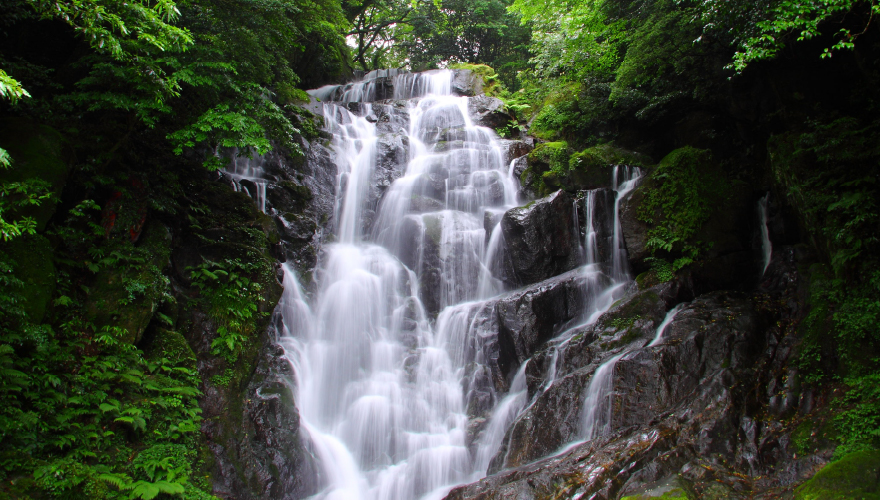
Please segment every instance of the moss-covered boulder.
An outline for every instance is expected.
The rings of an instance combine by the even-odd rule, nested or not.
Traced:
[[[619,165],[638,166],[647,169],[652,163],[650,158],[639,153],[619,148],[611,144],[603,144],[572,154],[569,159],[569,163],[563,181],[567,189],[594,189],[612,185],[612,175],[614,167]]]
[[[563,141],[539,143],[527,156],[528,167],[521,174],[520,179],[524,190],[534,196],[543,197],[557,190],[558,178],[567,168],[571,152],[567,142]]]
[[[14,262],[13,273],[17,279],[23,282],[23,288],[20,290],[25,300],[23,306],[24,311],[34,323],[40,323],[44,317],[55,289],[56,281],[55,267],[53,261],[53,251],[49,241],[44,236],[34,234],[22,236],[0,245],[0,249]]]
[[[705,267],[707,284],[706,290],[736,286],[737,279],[746,274],[739,271],[737,276],[730,276],[730,270],[743,268],[731,265],[734,261],[748,267],[748,248],[750,221],[754,211],[748,203],[747,193],[741,189],[734,189],[728,181],[721,166],[707,150],[684,147],[670,152],[622,205],[620,216],[623,235],[634,271],[640,273],[653,266],[662,279],[670,279],[673,273],[694,263],[703,264],[713,262]]]
[[[614,166],[622,165],[637,166],[647,170],[651,168],[652,162],[649,157],[608,144],[592,147],[579,152],[573,152],[566,141],[539,143],[528,156],[528,167],[521,176],[522,185],[535,195],[542,196],[558,189],[563,189],[569,192],[594,189],[612,186]]]
[[[68,164],[64,161],[62,147],[64,142],[61,135],[56,129],[21,118],[8,118],[0,122],[0,148],[5,149],[12,159],[12,169],[0,169],[0,182],[20,182],[32,179],[37,179],[46,183],[48,189],[58,198],[66,181],[68,173]],[[32,217],[36,220],[38,230],[42,231],[55,210],[55,201],[46,199],[41,204],[25,208],[15,215]]]
[[[832,500],[843,499],[880,500],[880,451],[862,451],[849,454],[841,459],[826,466],[795,491],[795,500]]]
[[[458,63],[449,66],[450,69],[454,70],[453,85],[453,90],[461,95],[472,96],[483,94],[490,96],[496,97],[502,92],[502,86],[494,69],[484,64]]]
[[[87,315],[97,328],[107,326],[120,327],[126,331],[125,342],[136,343],[140,341],[154,314],[166,297],[168,282],[162,271],[168,264],[171,252],[171,235],[164,225],[158,223],[148,224],[142,234],[137,246],[126,246],[118,252],[122,256],[119,260],[127,265],[111,265],[103,268],[96,274],[86,307]]]

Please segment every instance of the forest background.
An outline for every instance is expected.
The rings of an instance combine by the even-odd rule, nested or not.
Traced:
[[[809,315],[796,329],[803,339],[798,360],[802,381],[834,392],[832,433],[840,457],[880,447],[880,278],[878,194],[880,159],[880,34],[877,1],[831,0],[547,0],[314,0],[6,0],[0,16],[0,300],[0,498],[211,498],[213,469],[201,427],[199,400],[208,386],[233,387],[254,351],[253,340],[277,297],[272,269],[272,232],[254,209],[239,199],[223,221],[211,213],[212,173],[229,163],[231,155],[263,154],[273,148],[301,158],[301,140],[319,136],[304,89],[349,79],[359,71],[398,66],[418,70],[459,65],[479,72],[515,118],[499,132],[510,136],[528,132],[543,141],[536,153],[545,160],[539,190],[564,189],[582,161],[611,144],[661,159],[682,148],[698,161],[663,161],[653,174],[652,273],[664,280],[698,262],[709,242],[695,236],[731,186],[771,189],[789,205],[802,231],[791,243],[803,243],[819,256],[810,268]],[[243,253],[204,258],[183,271],[188,279],[176,287],[165,268],[172,236],[151,228],[150,221],[160,221],[175,232],[206,240],[217,226],[232,232]],[[218,332],[208,351],[223,368],[222,374],[205,381],[181,333],[195,313],[211,318]],[[704,171],[705,157],[718,169]]]

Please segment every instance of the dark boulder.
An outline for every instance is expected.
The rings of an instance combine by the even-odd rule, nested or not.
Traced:
[[[494,129],[506,126],[513,118],[507,111],[503,101],[497,98],[484,95],[468,98],[468,111],[474,124]]]
[[[591,298],[595,297],[609,284],[607,278],[600,273],[576,269],[521,290],[516,291],[497,300],[496,309],[498,317],[500,341],[508,345],[516,357],[511,366],[518,366],[532,356],[539,347],[572,320],[582,319]]]
[[[581,262],[581,247],[575,227],[572,199],[561,190],[552,195],[506,212],[501,222],[503,232],[518,284],[523,285],[537,282],[573,269]]]

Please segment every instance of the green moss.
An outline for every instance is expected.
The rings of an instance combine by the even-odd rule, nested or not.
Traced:
[[[532,190],[540,196],[545,196],[558,189],[560,176],[566,171],[571,152],[566,141],[541,143],[527,155],[528,166],[521,175],[521,183],[527,188]]]
[[[52,247],[47,239],[40,235],[26,235],[7,242],[2,246],[8,256],[15,262],[14,269],[14,274],[16,278],[22,281],[24,285],[21,292],[25,300],[23,306],[24,311],[34,323],[42,322],[56,286],[56,273],[54,264]]]
[[[164,357],[174,364],[194,370],[196,369],[196,357],[193,351],[182,334],[176,331],[162,328],[158,328],[152,340],[145,350],[146,357],[149,359],[159,360]]]
[[[655,262],[654,268],[665,276],[669,274],[664,264],[671,265],[671,270],[675,272],[695,261],[713,242],[699,240],[697,236],[711,216],[723,205],[729,194],[729,187],[724,175],[708,150],[701,150],[690,147],[685,147],[673,151],[663,158],[656,169],[642,186],[643,200],[638,209],[638,218],[649,225],[647,247],[654,257],[669,262]]]
[[[638,275],[635,279],[638,286],[639,290],[644,290],[652,287],[660,283],[660,281],[654,271],[650,270],[642,273]]]
[[[38,179],[45,182],[56,197],[60,196],[68,175],[68,165],[64,160],[62,151],[63,139],[59,132],[48,126],[36,124],[24,118],[5,118],[0,129],[0,147],[8,152],[13,161],[11,169],[0,169],[0,182],[19,182],[31,179]],[[33,217],[37,223],[37,230],[42,231],[55,210],[55,203],[49,199],[39,205],[22,210],[20,215]]]
[[[283,181],[278,184],[289,193],[297,208],[304,208],[307,203],[312,200],[313,196],[308,186],[297,184],[291,181]]]
[[[503,88],[496,72],[493,68],[484,64],[459,63],[455,63],[448,66],[451,69],[456,69],[469,70],[482,78],[483,84],[483,93],[488,96],[498,97],[503,92]]]
[[[880,500],[880,451],[862,451],[850,454],[840,460],[827,465],[817,473],[811,479],[795,490],[795,500],[828,500],[845,499]]]

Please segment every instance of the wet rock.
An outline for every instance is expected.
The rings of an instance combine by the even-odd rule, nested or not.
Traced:
[[[504,157],[505,164],[509,165],[511,161],[525,156],[533,149],[533,145],[526,141],[521,140],[501,139],[498,141],[502,150],[505,154],[505,159]],[[522,171],[515,173],[516,177],[518,178]]]
[[[772,472],[768,451],[783,446],[778,441],[761,451],[761,435],[769,431],[742,406],[744,398],[752,397],[754,384],[762,382],[764,360],[775,355],[768,350],[767,325],[749,297],[729,292],[715,292],[700,297],[685,306],[668,326],[658,346],[648,347],[648,324],[641,328],[643,334],[622,348],[626,353],[614,367],[613,413],[610,434],[579,445],[552,458],[527,462],[558,449],[541,441],[562,429],[575,427],[571,419],[561,422],[552,416],[559,413],[580,416],[571,400],[580,400],[589,379],[590,366],[575,371],[559,380],[560,391],[548,390],[537,398],[532,410],[523,415],[534,422],[524,426],[540,433],[510,431],[511,443],[503,451],[514,468],[452,491],[447,498],[500,499],[518,495],[530,498],[569,495],[573,492],[592,498],[611,499],[643,492],[651,485],[666,484],[671,478],[680,477],[676,484],[695,498],[752,498],[755,485],[742,471],[756,475]],[[594,366],[617,350],[602,349],[603,335],[595,330],[621,325],[614,316],[601,319],[592,330],[593,338],[587,347],[597,353],[590,365]],[[637,308],[657,322],[656,299],[647,301],[656,305]],[[535,449],[524,460],[515,461],[509,458],[523,448]],[[796,477],[809,477],[806,466]],[[569,350],[577,348],[573,340]]]
[[[483,93],[483,77],[480,75],[468,69],[455,69],[453,72],[453,78],[451,87],[454,94],[462,96],[476,96]]]
[[[496,129],[507,125],[513,118],[507,111],[503,101],[497,98],[484,95],[480,95],[468,99],[468,111],[475,125]]]
[[[292,390],[292,371],[288,361],[283,356],[284,352],[280,345],[269,342],[262,349],[260,360],[244,394],[243,415],[241,427],[227,428],[236,419],[229,416],[221,417],[209,426],[213,433],[232,433],[223,447],[217,441],[211,444],[217,458],[217,467],[223,471],[222,478],[223,484],[215,485],[215,493],[230,493],[241,499],[258,499],[267,498],[290,499],[307,497],[316,491],[317,468],[309,451],[308,436],[302,433]]]
[[[652,338],[657,325],[663,320],[667,307],[664,298],[669,292],[664,289],[656,288],[635,293],[621,300],[594,324],[573,330],[564,345],[557,341],[548,345],[533,357],[526,369],[527,383],[530,397],[535,398],[535,402],[508,431],[504,446],[493,462],[490,470],[495,471],[505,467],[515,467],[540,458],[574,440],[580,436],[583,395],[596,369],[609,358],[626,350],[634,343],[641,345]],[[554,383],[547,388],[545,381],[551,370],[555,372]]]
[[[499,326],[499,340],[509,346],[516,357],[507,363],[513,367],[518,366],[532,355],[540,345],[549,339],[570,321],[583,316],[588,299],[595,296],[609,284],[606,277],[598,273],[587,272],[582,269],[576,269],[522,290],[510,294],[498,300],[496,304]]]
[[[639,220],[638,211],[644,199],[645,191],[644,186],[638,186],[625,200],[621,200],[619,218],[623,237],[632,271],[636,274],[647,271],[649,266],[645,259],[651,256],[647,243],[648,239],[647,234],[650,228],[647,223]]]
[[[534,283],[570,270],[580,263],[580,246],[575,228],[572,199],[561,190],[552,195],[524,206],[509,210],[501,220],[502,228],[518,285]]]

